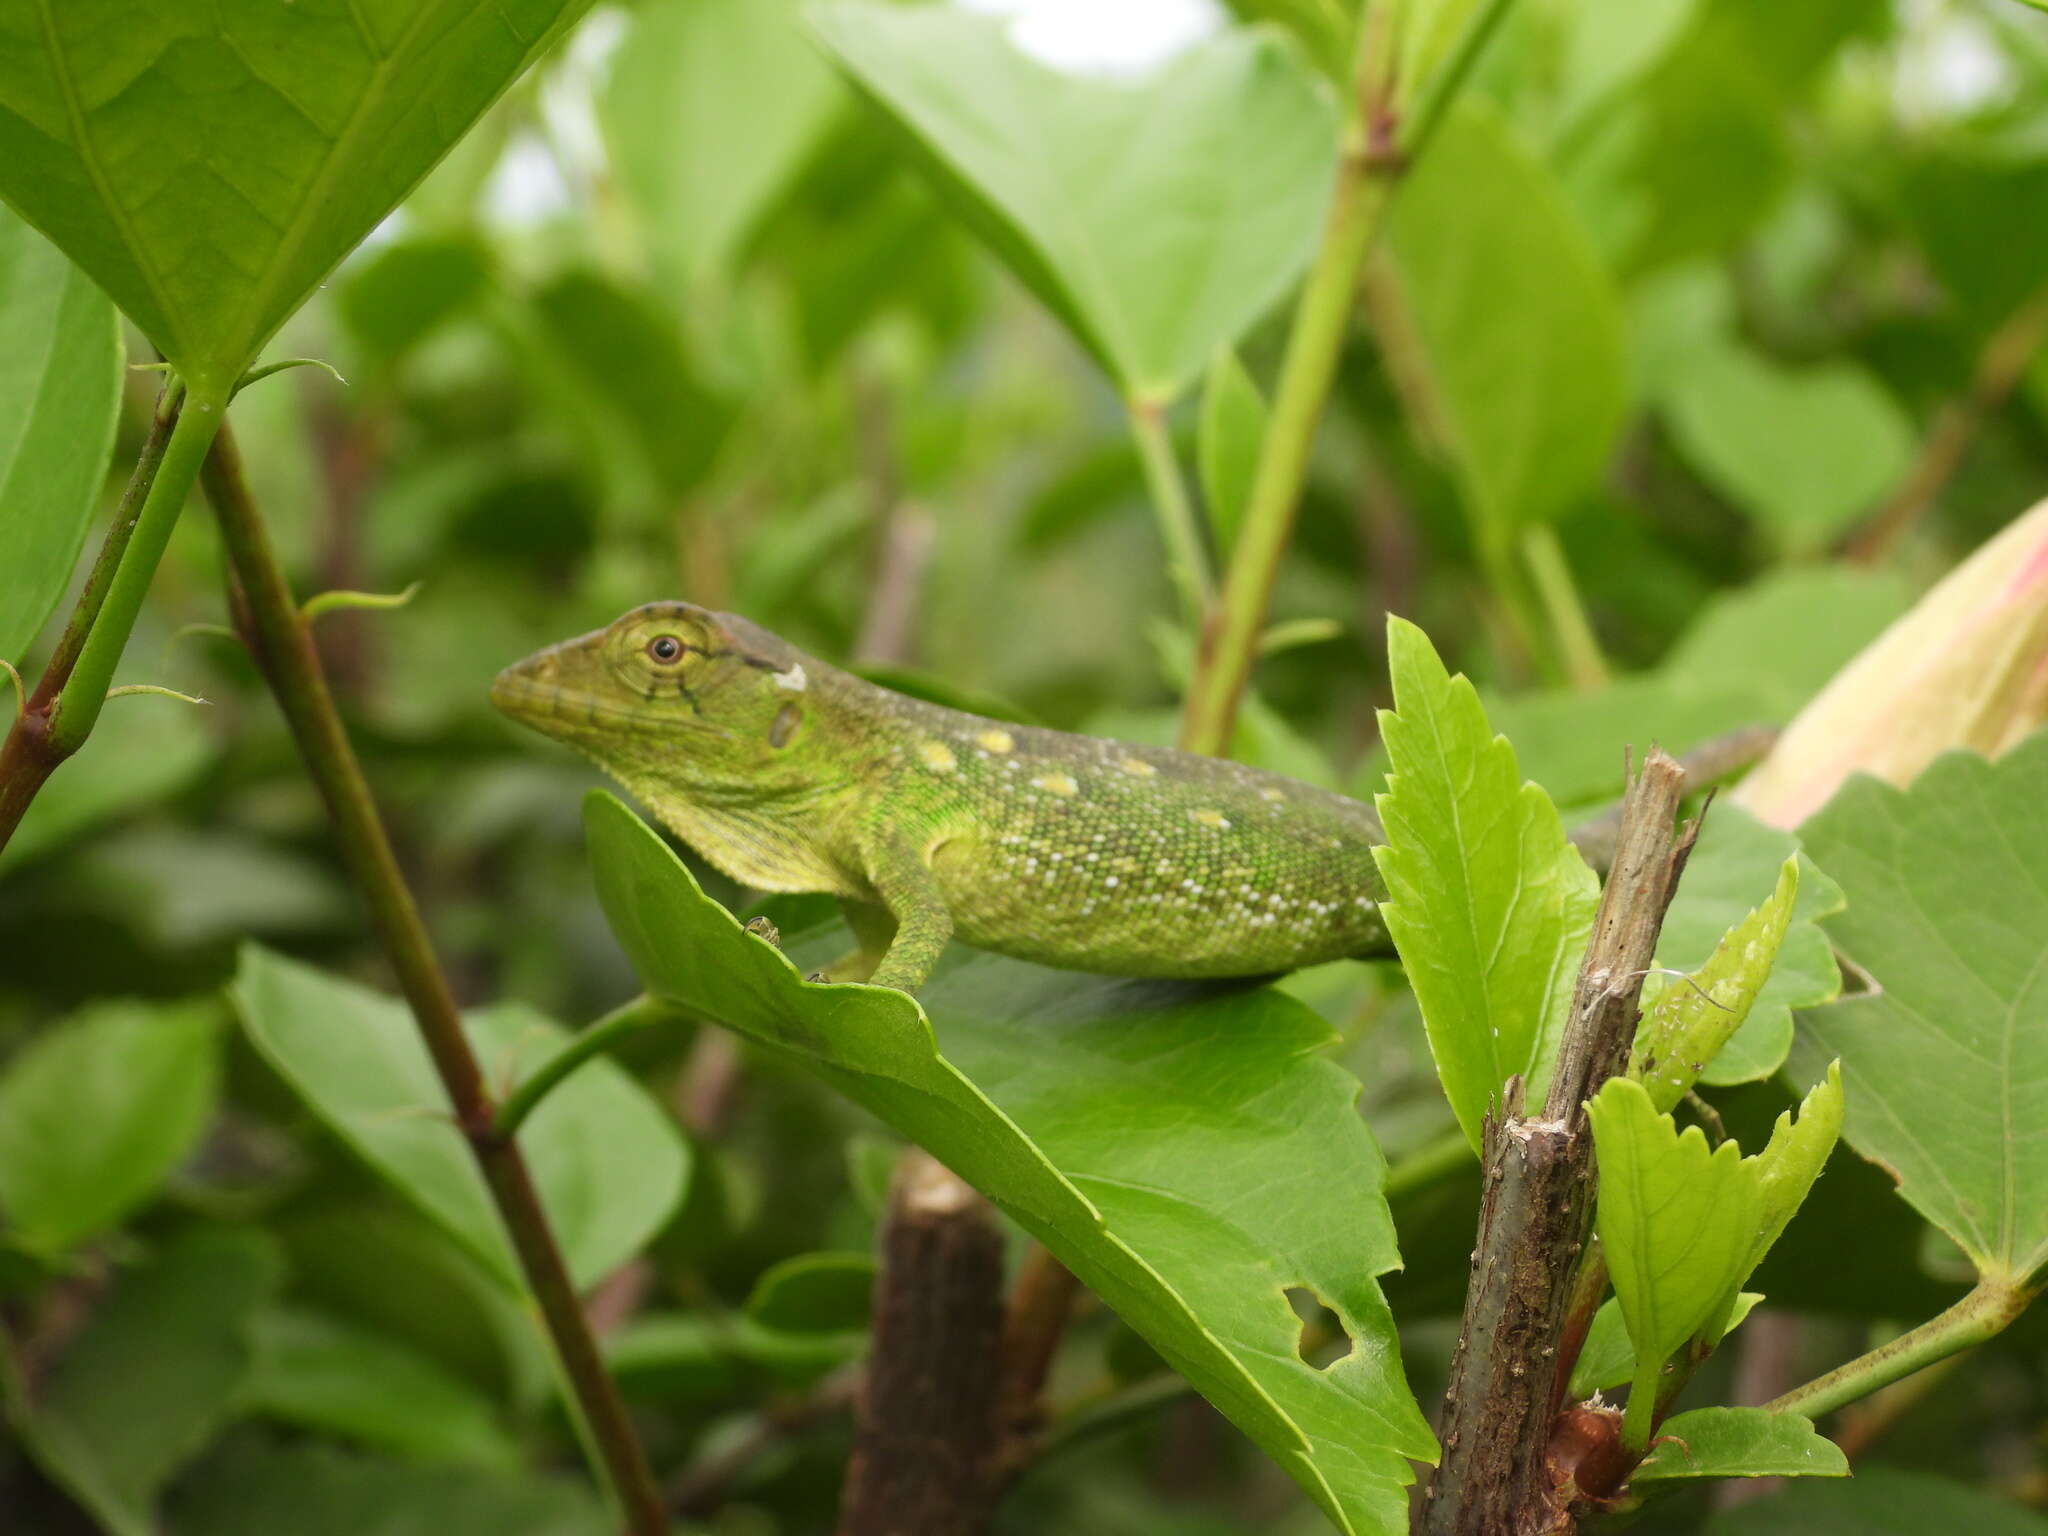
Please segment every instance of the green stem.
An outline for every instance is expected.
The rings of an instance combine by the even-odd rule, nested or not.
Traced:
[[[1369,8],[1359,31],[1350,108],[1331,207],[1315,260],[1296,307],[1243,521],[1226,573],[1218,610],[1204,631],[1179,735],[1183,748],[1212,755],[1226,750],[1245,691],[1282,556],[1289,542],[1315,436],[1343,348],[1361,268],[1381,226],[1401,165],[1391,91],[1403,0],[1380,0]]]
[[[251,499],[233,436],[223,428],[204,464],[204,485],[216,512],[237,589],[231,594],[239,621],[328,808],[337,841],[416,1020],[462,1131],[481,1169],[633,1536],[666,1536],[668,1522],[660,1494],[615,1384],[605,1369],[576,1290],[517,1145],[497,1134],[482,1071],[463,1031],[460,1015],[335,706],[310,633],[275,557],[266,526]]]
[[[1485,0],[1480,10],[1469,18],[1452,51],[1429,82],[1407,122],[1400,139],[1401,152],[1411,164],[1423,154],[1450,105],[1462,89],[1474,67],[1514,0]]]
[[[1557,535],[1550,524],[1538,524],[1523,531],[1522,552],[1547,618],[1561,668],[1575,690],[1590,691],[1605,686],[1609,680],[1608,669]]]
[[[553,1089],[590,1059],[607,1051],[622,1037],[680,1015],[669,1005],[644,994],[624,1004],[582,1030],[573,1039],[521,1082],[499,1106],[494,1119],[495,1135],[507,1141],[514,1137],[525,1120]]]
[[[52,744],[68,756],[83,744],[97,720],[115,671],[172,531],[224,417],[224,401],[188,394],[147,491],[124,551],[103,592],[98,613],[76,655],[76,661],[51,710],[50,733]]]
[[[1207,617],[1216,601],[1210,562],[1187,486],[1165,422],[1165,408],[1155,401],[1134,399],[1128,403],[1128,414],[1150,497],[1169,556],[1173,577],[1191,621],[1199,623]]]
[[[0,748],[0,850],[5,846],[41,787],[71,751],[52,737],[53,710],[94,629],[156,479],[184,400],[183,386],[173,381],[160,394],[144,444],[107,534],[65,628],[33,692],[23,702]]]
[[[1764,1405],[1772,1412],[1796,1412],[1814,1419],[1944,1359],[1982,1343],[2004,1329],[2023,1312],[2035,1293],[1987,1276],[1972,1291],[1945,1312],[1860,1357]]]

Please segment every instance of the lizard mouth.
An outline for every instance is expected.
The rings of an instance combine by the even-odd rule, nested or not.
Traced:
[[[593,732],[635,726],[670,731],[700,729],[716,735],[726,734],[677,716],[652,717],[649,712],[604,696],[563,677],[558,655],[549,649],[505,668],[493,680],[489,697],[494,707],[506,716],[545,735],[572,742]]]

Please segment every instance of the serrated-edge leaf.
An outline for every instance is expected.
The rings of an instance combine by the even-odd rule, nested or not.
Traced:
[[[1629,1078],[1613,1078],[1588,1103],[1599,1169],[1596,1223],[1614,1288],[1637,1358],[1636,1392],[1644,1390],[1662,1364],[1730,1305],[1747,1273],[1758,1224],[1756,1183],[1735,1142],[1711,1148],[1697,1125],[1680,1132],[1670,1116],[1657,1113],[1647,1090]]]
[[[1315,1289],[1334,1307],[1354,1342],[1352,1353],[1319,1371],[1287,1348],[1297,1326],[1282,1294],[1297,1265],[1314,1270],[1317,1255],[1263,1255],[1279,1336],[1228,1340],[1212,1331],[1181,1287],[1215,1280],[1215,1258],[1175,1251],[1190,1216],[1201,1216],[1214,1241],[1242,1250],[1248,1236],[1139,1174],[1132,1163],[1116,1178],[1088,1175],[1094,1198],[1055,1164],[1012,1115],[938,1049],[932,1023],[917,1000],[899,992],[857,985],[807,984],[781,951],[745,933],[735,918],[707,898],[669,847],[613,796],[594,791],[587,804],[587,826],[599,894],[613,927],[650,989],[722,1021],[797,1062],[888,1122],[915,1124],[919,1140],[1053,1250],[1095,1292],[1129,1318],[1147,1318],[1153,1345],[1302,1485],[1342,1531],[1396,1531],[1406,1524],[1408,1459],[1433,1460],[1436,1446],[1402,1381],[1391,1317],[1369,1276],[1324,1277]],[[1117,1203],[1138,1227],[1160,1222],[1158,1262],[1108,1224],[1098,1200]],[[1355,1087],[1327,1062],[1317,1062],[1318,1089],[1350,1106]],[[1033,1113],[1057,1116],[1056,1106],[1034,1104]],[[1002,1062],[992,1059],[983,1070],[1001,1076]],[[1248,994],[1278,1004],[1277,993]],[[1185,1278],[1169,1281],[1162,1264]]]
[[[1649,1089],[1653,1104],[1660,1113],[1673,1108],[1748,1017],[1754,1002],[1769,978],[1790,923],[1798,889],[1799,864],[1796,856],[1784,860],[1773,895],[1726,932],[1712,956],[1688,977],[1670,979],[1638,1030],[1629,1071]]]
[[[1376,802],[1388,839],[1373,854],[1390,893],[1381,910],[1416,995],[1440,1078],[1461,1126],[1476,1150],[1488,1106],[1511,1074],[1524,1073],[1532,1102],[1541,1095],[1599,898],[1597,880],[1567,839],[1557,810],[1541,787],[1521,779],[1513,747],[1491,731],[1470,680],[1449,674],[1421,629],[1397,617],[1389,622],[1387,645],[1397,708],[1380,716],[1382,735],[1394,768]]]

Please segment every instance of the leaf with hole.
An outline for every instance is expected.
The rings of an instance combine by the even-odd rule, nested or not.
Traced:
[[[1389,893],[1381,909],[1420,1006],[1437,1069],[1460,1125],[1476,1149],[1485,1114],[1512,1073],[1527,1077],[1530,1103],[1539,1103],[1599,897],[1597,880],[1565,837],[1558,811],[1541,788],[1522,779],[1512,745],[1492,732],[1470,681],[1449,675],[1423,631],[1399,618],[1389,620],[1388,647],[1396,709],[1380,713],[1382,734],[1392,765],[1387,790],[1376,799],[1388,841],[1373,852]]]
[[[1304,1007],[1274,990],[1142,983],[1056,972],[984,955],[943,970],[921,1000],[876,987],[804,983],[789,959],[712,903],[661,839],[608,794],[591,796],[586,826],[601,902],[648,990],[737,1030],[778,1059],[809,1071],[939,1157],[1039,1239],[1282,1466],[1347,1533],[1405,1530],[1409,1459],[1431,1460],[1436,1449],[1399,1369],[1397,1336],[1375,1278],[1398,1263],[1377,1149],[1354,1107],[1358,1084],[1320,1056],[1331,1035]],[[1290,1285],[1310,1290],[1336,1316],[1350,1347],[1321,1370],[1299,1358],[1300,1323],[1285,1294]]]
[[[1232,30],[1189,48],[1148,79],[1134,84],[1063,74],[1029,59],[1010,45],[999,22],[945,7],[840,2],[812,11],[813,25],[841,67],[905,134],[943,196],[1099,362],[1127,398],[1164,406],[1276,302],[1304,269],[1316,240],[1337,161],[1337,117],[1328,95],[1296,53],[1272,34]]]

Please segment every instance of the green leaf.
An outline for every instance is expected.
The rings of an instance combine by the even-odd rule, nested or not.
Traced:
[[[1594,1394],[1627,1385],[1636,1376],[1636,1358],[1618,1302],[1610,1297],[1597,1311],[1572,1372],[1567,1395],[1573,1400],[1584,1400]],[[1765,1296],[1756,1291],[1741,1291],[1737,1296],[1722,1334],[1732,1333]]]
[[[239,1401],[243,1411],[335,1434],[423,1461],[461,1462],[510,1468],[519,1458],[489,1399],[406,1346],[370,1330],[312,1310],[280,1307],[267,1310],[255,1319],[256,1362]]]
[[[1491,731],[1470,681],[1449,676],[1423,631],[1396,617],[1388,625],[1389,662],[1397,709],[1380,714],[1381,731],[1392,765],[1387,791],[1375,800],[1389,840],[1373,852],[1390,894],[1381,909],[1417,997],[1439,1075],[1465,1135],[1476,1149],[1488,1106],[1512,1073],[1527,1076],[1529,1102],[1540,1103],[1552,1053],[1571,997],[1575,970],[1598,904],[1598,881],[1566,839],[1556,808],[1539,787],[1522,780],[1512,745]]]
[[[846,91],[797,22],[795,0],[658,0],[635,11],[632,30],[613,54],[609,79],[597,106],[608,152],[644,228],[658,271],[684,288],[729,271],[737,251],[776,197],[785,190],[844,102]]]
[[[868,1253],[819,1252],[794,1256],[771,1267],[757,1279],[745,1305],[748,1316],[763,1326],[790,1332],[839,1332],[867,1329],[877,1262]]]
[[[1544,164],[1497,115],[1463,101],[1446,117],[1427,155],[1404,184],[1390,224],[1392,262],[1413,324],[1422,381],[1465,485],[1470,514],[1481,545],[1500,556],[1524,527],[1553,519],[1596,487],[1623,419],[1629,391],[1622,308],[1612,280]]]
[[[1401,1377],[1395,1332],[1375,1278],[1398,1262],[1390,1219],[1378,1189],[1384,1165],[1353,1105],[1359,1085],[1319,1056],[1330,1035],[1302,1006],[1270,989],[1208,988],[1095,979],[980,955],[939,977],[920,1001],[887,989],[803,983],[789,960],[708,900],[664,842],[611,796],[591,796],[586,827],[601,902],[648,989],[737,1030],[776,1056],[806,1069],[938,1156],[1038,1238],[1281,1465],[1347,1533],[1405,1530],[1408,1458],[1431,1459],[1436,1448]],[[1304,1287],[1335,1312],[1352,1350],[1320,1371],[1298,1357],[1299,1322],[1285,1292]]]
[[[1731,342],[1696,348],[1665,390],[1665,408],[1678,446],[1703,476],[1792,548],[1817,548],[1868,511],[1901,480],[1912,458],[1917,433],[1904,411],[1870,373],[1843,361],[1789,368]]]
[[[1765,1149],[1749,1160],[1757,1186],[1761,1221],[1752,1248],[1751,1269],[1761,1262],[1805,1200],[1840,1138],[1844,1108],[1839,1062],[1829,1064],[1826,1077],[1809,1092],[1795,1114],[1788,1110],[1779,1116]]]
[[[1264,32],[1228,31],[1183,53],[1138,85],[1058,73],[1011,48],[999,22],[945,7],[840,2],[812,12],[815,27],[842,67],[908,135],[944,197],[1094,356],[1128,398],[1164,406],[1279,298],[1307,265],[1334,174],[1338,124],[1333,106],[1293,50]]]
[[[348,265],[337,288],[337,311],[350,332],[378,364],[390,366],[430,336],[436,329],[476,305],[489,290],[493,276],[490,253],[480,240],[466,234],[409,238],[389,244]]]
[[[124,1274],[113,1293],[28,1402],[18,1381],[8,1382],[9,1412],[23,1444],[47,1475],[86,1508],[111,1536],[154,1536],[154,1498],[167,1479],[204,1446],[227,1415],[253,1360],[249,1333],[254,1314],[277,1286],[283,1272],[272,1241],[252,1229],[187,1232],[145,1265]]]
[[[1833,941],[1874,976],[1878,988],[1802,1015],[1792,1063],[1809,1078],[1838,1056],[1849,1103],[1844,1135],[1859,1152],[1891,1171],[1905,1200],[1958,1243],[1982,1273],[2023,1283],[2048,1259],[2048,1141],[2033,1133],[2048,1103],[2048,979],[2041,962],[2048,907],[2040,850],[2048,846],[2048,733],[2036,733],[1993,764],[1967,752],[1943,755],[1906,791],[1865,776],[1854,777],[1800,831],[1808,850],[1843,886],[1849,906],[1826,924]]]
[[[1198,467],[1204,503],[1219,554],[1226,558],[1233,547],[1249,499],[1268,414],[1266,402],[1233,351],[1224,348],[1213,357],[1203,387],[1197,444]]]
[[[1660,1367],[1696,1334],[1725,1316],[1750,1268],[1760,1204],[1755,1181],[1732,1140],[1712,1149],[1697,1125],[1679,1133],[1670,1116],[1658,1114],[1644,1086],[1626,1078],[1610,1079],[1588,1104],[1598,1163],[1597,1229],[1638,1364],[1630,1404],[1643,1394],[1654,1396]]]
[[[358,241],[382,220],[487,107],[584,8],[584,0],[367,0],[346,6],[280,5],[273,0],[222,0],[205,6],[132,4],[129,0],[0,0],[0,38],[7,39],[0,75],[0,194],[80,265],[172,361],[200,397],[219,398],[287,316]]]
[[[510,1287],[520,1287],[520,1271],[474,1160],[453,1122],[447,1099],[410,1013],[402,1003],[248,944],[231,993],[252,1044],[337,1135],[423,1212],[441,1225]],[[636,1253],[677,1208],[688,1175],[688,1150],[662,1109],[615,1063],[601,1058],[586,1064],[548,1096],[522,1127],[519,1140],[572,1276],[580,1287],[591,1285]],[[567,1033],[523,1006],[500,1005],[464,1019],[472,1047],[493,1082],[518,1081],[567,1042]]]
[[[1872,1463],[1860,1468],[1852,1478],[1841,1481],[1799,1481],[1775,1495],[1716,1512],[1704,1527],[1704,1536],[1924,1536],[1936,1532],[1968,1532],[1972,1536],[2048,1536],[2048,1519],[1990,1493],[1940,1477]]]
[[[600,456],[633,457],[644,463],[654,482],[647,495],[667,502],[687,491],[707,472],[733,418],[733,408],[706,387],[691,365],[677,320],[651,293],[619,284],[594,271],[572,271],[554,280],[533,296],[533,311],[552,352],[567,366],[573,393],[602,439]]]
[[[608,1536],[618,1528],[594,1493],[570,1480],[502,1470],[444,1466],[417,1466],[359,1455],[325,1443],[273,1443],[255,1436],[240,1436],[195,1468],[170,1499],[170,1528],[180,1536],[402,1536]]]
[[[1792,1412],[1775,1413],[1752,1407],[1710,1407],[1675,1415],[1660,1427],[1657,1447],[1632,1475],[1631,1485],[1694,1478],[1758,1477],[1849,1477],[1849,1463],[1839,1447],[1816,1431],[1811,1420]],[[1832,1525],[1811,1528],[1835,1531]]]
[[[1706,962],[1681,978],[1665,978],[1638,1028],[1632,1051],[1630,1074],[1645,1083],[1659,1112],[1672,1110],[1742,1028],[1771,974],[1792,919],[1799,881],[1799,861],[1795,855],[1784,860],[1773,896],[1728,929]],[[1782,1061],[1783,1049],[1768,1050],[1771,1072]],[[1782,1047],[1790,1048],[1790,1016],[1787,1012]]]
[[[147,1199],[192,1150],[212,1117],[219,1086],[218,1010],[211,1002],[168,1006],[112,1001],[97,1005],[36,1038],[8,1063],[0,1082],[0,1218],[11,1241],[40,1254],[55,1255],[117,1223]]]
[[[1909,605],[1910,593],[1898,578],[1833,566],[1785,567],[1743,588],[1711,598],[1656,671],[1624,678],[1594,693],[1554,692],[1486,699],[1491,720],[1515,744],[1525,770],[1564,806],[1586,805],[1622,793],[1624,749],[1657,743],[1675,754],[1737,728],[1784,723]],[[1719,809],[1706,828],[1713,837]]]
[[[124,355],[117,316],[111,303],[46,240],[0,205],[0,528],[5,530],[7,557],[0,565],[0,659],[18,664],[67,588],[99,498],[119,416]],[[13,719],[11,690],[0,718]]]

